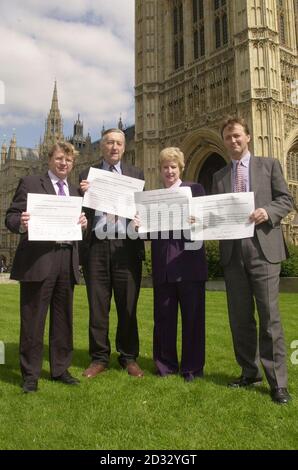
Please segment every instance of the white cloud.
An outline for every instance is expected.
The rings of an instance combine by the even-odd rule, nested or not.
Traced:
[[[32,128],[39,119],[42,131],[44,119],[49,110],[54,80],[57,79],[60,110],[66,125],[70,126],[79,111],[86,125],[91,131],[96,128],[96,135],[103,122],[114,124],[121,111],[125,122],[134,122],[133,105],[134,65],[134,0],[67,0],[63,2],[56,0],[12,0],[8,2],[1,2],[0,35],[0,57],[1,63],[0,80],[4,82],[6,94],[6,104],[0,106],[0,137],[4,127],[10,127],[15,115],[15,127],[32,123]]]

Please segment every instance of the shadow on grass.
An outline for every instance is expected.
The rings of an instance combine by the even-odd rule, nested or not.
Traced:
[[[78,367],[82,369],[82,371],[87,368],[90,363],[91,363],[91,359],[88,354],[88,350],[80,350],[76,349],[74,352],[72,364],[73,367]],[[154,363],[152,358],[140,356],[137,360],[140,367],[146,372],[154,374],[155,372],[155,368]],[[117,352],[113,352],[110,357],[108,368],[111,370],[120,370],[121,368],[118,361],[119,354]]]
[[[22,379],[19,364],[19,343],[5,343],[5,364],[0,365],[0,380],[9,384],[20,386]],[[71,367],[79,368],[83,371],[90,363],[90,358],[86,349],[75,349],[73,355]],[[48,345],[44,345],[43,356],[43,368],[41,374],[41,378],[49,380],[50,379],[49,362],[49,349]],[[153,361],[151,358],[143,357],[139,357],[138,362],[140,366],[146,373],[153,374],[155,373],[155,369]],[[109,369],[114,370],[122,370],[118,362],[118,353],[112,353],[110,358]]]
[[[229,390],[235,390],[235,393],[237,393],[237,390],[244,390],[244,388],[237,388],[233,389],[228,387],[228,383],[232,381],[237,377],[229,375],[228,375],[224,373],[218,372],[217,373],[205,374],[203,380],[208,381],[206,382],[211,382],[221,387],[229,388]],[[251,393],[256,391],[262,394],[267,395],[268,395],[269,391],[268,385],[266,380],[264,379],[263,378],[263,382],[257,385],[253,385],[246,387],[245,388],[246,391]]]

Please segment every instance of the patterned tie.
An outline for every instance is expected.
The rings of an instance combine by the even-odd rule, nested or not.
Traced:
[[[111,214],[107,214],[107,221],[108,221],[113,224],[116,224],[118,220],[118,215]],[[110,165],[109,167],[109,171],[112,172],[118,173],[117,172],[117,170],[114,165]]]
[[[245,192],[246,188],[245,189],[245,184],[243,170],[243,166],[241,165],[241,161],[237,161],[236,164],[235,183],[234,188],[234,192]]]
[[[57,183],[56,183],[59,189],[58,190],[58,195],[61,196],[66,196],[66,194],[64,190],[64,184],[65,184],[63,180],[58,180]]]

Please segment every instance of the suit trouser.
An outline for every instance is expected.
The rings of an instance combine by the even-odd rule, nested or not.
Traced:
[[[179,372],[179,367],[177,353],[177,333],[178,311],[178,303],[180,305],[182,324],[182,349],[180,371],[182,375],[191,373],[195,375],[202,375],[205,361],[205,281],[183,281],[172,283],[166,282],[162,284],[154,286],[154,323],[153,346],[153,356],[158,372],[162,375],[166,375]]]
[[[250,238],[234,241],[234,245],[230,264],[224,267],[224,273],[227,291],[229,317],[236,359],[242,370],[242,374],[248,377],[260,377],[259,361],[262,365],[271,388],[287,386],[286,351],[278,304],[280,263],[274,264],[267,262],[263,255],[257,237]],[[259,319],[259,342],[257,338],[257,327],[254,314],[256,302]]]
[[[53,253],[52,268],[48,277],[43,282],[20,282],[20,298],[21,318],[20,341],[20,364],[23,378],[30,378],[37,380],[40,376],[42,364],[44,330],[47,312],[50,306],[49,341],[49,355],[51,375],[55,377],[59,376],[70,366],[72,358],[73,339],[72,315],[74,282],[72,266],[72,247],[66,248],[60,248],[59,244]]]
[[[116,336],[116,349],[120,354],[119,361],[123,366],[129,362],[135,361],[139,353],[139,342],[137,322],[137,304],[140,288],[142,264],[141,260],[137,258],[137,254],[130,251],[125,240],[99,240],[93,235],[89,251],[87,264],[84,268],[89,305],[89,352],[93,362],[108,365],[111,349],[109,338],[109,315],[113,291],[117,311],[118,321]]]

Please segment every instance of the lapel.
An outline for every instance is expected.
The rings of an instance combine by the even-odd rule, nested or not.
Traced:
[[[123,175],[130,176],[131,176],[130,173],[129,169],[126,164],[121,162],[120,167],[121,165],[121,170]]]
[[[41,185],[43,188],[45,192],[45,193],[50,194],[56,195],[56,193],[52,183],[48,174],[47,172],[44,176],[41,176]]]
[[[78,189],[76,187],[69,183],[68,185],[69,189],[69,195],[72,196],[76,196],[80,195],[78,193]]]
[[[261,160],[257,157],[255,157],[251,156],[250,163],[250,167],[249,171],[250,175],[250,191],[256,193],[261,182],[262,178],[262,169]]]
[[[222,182],[224,187],[224,192],[227,193],[231,193],[232,191],[232,186],[231,182],[232,174],[232,162],[230,162],[224,169],[224,173],[222,178]]]

